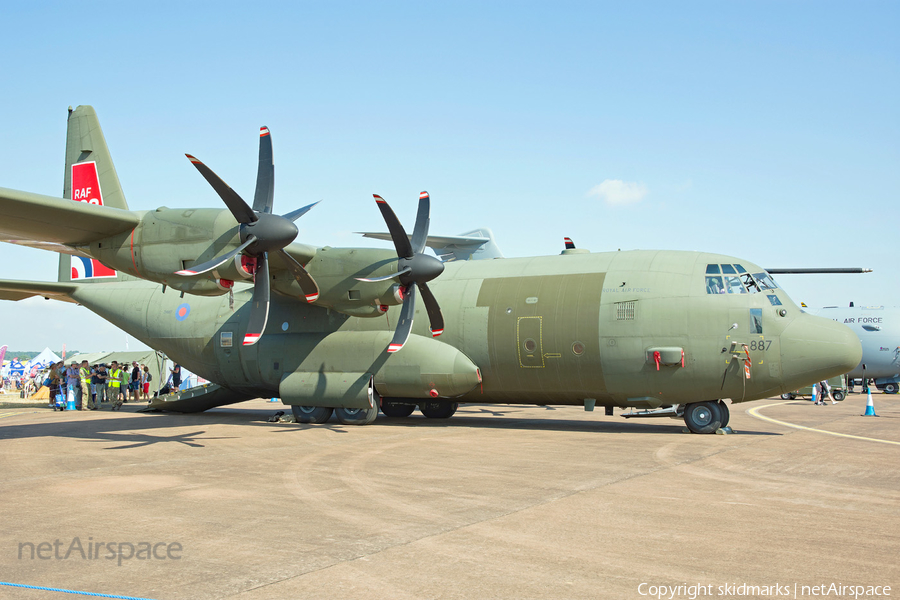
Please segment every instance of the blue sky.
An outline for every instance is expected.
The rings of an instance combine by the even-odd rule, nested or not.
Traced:
[[[276,168],[276,212],[324,200],[300,221],[300,241],[316,245],[353,246],[379,245],[351,233],[384,228],[370,194],[380,193],[411,228],[419,190],[432,193],[432,233],[454,234],[480,226],[491,227],[506,256],[557,254],[566,235],[593,251],[642,248],[701,250],[731,254],[764,266],[866,266],[875,273],[849,276],[781,276],[779,282],[795,300],[814,306],[847,304],[898,305],[897,224],[900,182],[900,4],[893,2],[488,3],[272,3],[260,9],[245,3],[25,3],[0,9],[6,26],[0,41],[3,89],[0,99],[0,186],[56,195],[62,187],[66,107],[89,103],[96,108],[131,208],[222,206],[220,201],[183,155],[194,153],[248,199],[254,191],[258,126],[272,129]],[[122,348],[126,337],[84,309],[37,300],[2,304],[1,342],[19,350],[66,346],[87,350]],[[3,278],[55,279],[56,255],[3,245]]]

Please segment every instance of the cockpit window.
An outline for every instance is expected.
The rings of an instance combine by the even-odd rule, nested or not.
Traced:
[[[753,293],[778,289],[777,285],[768,273],[764,272],[750,274],[741,264],[708,264],[706,268],[706,288],[708,294],[721,294],[730,293],[734,294]]]
[[[720,276],[706,276],[706,286],[708,294],[725,294],[725,289],[722,277]]]
[[[754,274],[754,278],[758,281],[761,289],[771,290],[778,289],[778,287],[769,275],[768,273],[763,272]]]
[[[747,293],[739,277],[735,276],[724,276],[726,288],[729,293],[740,294]]]
[[[749,273],[745,273],[741,276],[745,287],[750,294],[755,293],[761,291],[757,283]]]

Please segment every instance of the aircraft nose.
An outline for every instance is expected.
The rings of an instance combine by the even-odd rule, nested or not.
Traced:
[[[831,320],[806,314],[802,314],[786,327],[781,336],[782,364],[783,379],[787,391],[795,390],[810,384],[851,371],[859,364],[862,358],[861,342],[849,327]]]

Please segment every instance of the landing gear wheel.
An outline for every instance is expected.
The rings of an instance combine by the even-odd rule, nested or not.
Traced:
[[[845,392],[842,390],[834,390],[832,393],[832,398],[836,401],[843,401],[845,398]]]
[[[325,407],[303,406],[292,405],[291,408],[297,423],[311,423],[318,424],[327,422],[333,412],[332,408]]]
[[[414,404],[410,404],[392,400],[382,399],[381,410],[385,416],[395,418],[401,418],[410,416],[417,406]]]
[[[706,402],[690,403],[685,406],[684,415],[685,424],[692,433],[705,434],[711,434],[721,427],[723,422],[722,412],[718,401],[704,401]]]
[[[718,403],[718,406],[722,414],[722,421],[720,427],[723,428],[727,426],[730,419],[730,413],[729,406],[724,401],[720,400]]]
[[[792,393],[783,393],[780,397],[784,400],[794,400],[796,396]]]
[[[419,408],[423,415],[428,418],[445,419],[453,416],[458,408],[458,403],[438,400],[430,400],[419,403]]]
[[[377,406],[370,408],[359,409],[355,408],[338,408],[334,409],[334,413],[341,424],[348,425],[366,425],[372,423],[376,418],[378,411]]]
[[[896,394],[900,388],[897,383],[886,383],[883,388],[883,392],[887,394]]]

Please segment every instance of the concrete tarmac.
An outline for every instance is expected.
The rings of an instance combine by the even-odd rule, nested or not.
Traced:
[[[464,405],[451,420],[379,418],[370,426],[270,424],[265,419],[285,406],[258,400],[195,415],[141,414],[129,403],[121,411],[61,412],[32,408],[0,408],[0,598],[72,598],[61,592],[10,587],[7,583],[149,599],[409,598],[656,598],[659,586],[705,586],[675,590],[671,597],[854,597],[814,592],[813,585],[890,586],[889,596],[900,596],[900,397],[876,393],[877,418],[863,417],[866,396],[854,393],[837,406],[771,399],[730,406],[734,435],[685,435],[680,419],[627,420],[569,407]]]

